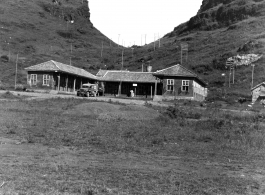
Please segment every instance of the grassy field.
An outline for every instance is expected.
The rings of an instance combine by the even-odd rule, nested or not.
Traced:
[[[264,180],[264,148],[265,144],[264,129],[264,116],[260,114],[241,112],[230,113],[215,109],[196,109],[192,106],[172,107],[166,108],[127,105],[69,99],[34,100],[28,101],[20,99],[16,101],[10,101],[0,102],[0,194],[16,195],[29,194],[83,194],[87,195],[106,194],[159,194],[170,195],[230,194],[265,194]]]

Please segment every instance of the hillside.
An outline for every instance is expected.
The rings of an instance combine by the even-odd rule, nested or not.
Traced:
[[[71,64],[77,66],[90,70],[98,69],[97,65],[110,55],[111,51],[105,52],[101,59],[101,47],[103,41],[103,47],[110,46],[115,47],[117,46],[98,30],[93,25],[90,20],[90,14],[87,0],[81,0],[77,1],[71,0],[61,0],[57,1],[49,0],[11,0],[7,1],[0,1],[0,56],[5,56],[0,62],[2,72],[0,79],[3,83],[13,83],[14,79],[14,70],[16,58],[16,54],[19,54],[19,82],[25,83],[25,72],[22,71],[25,67],[51,59],[70,64],[71,57]],[[7,63],[6,56],[10,56],[10,61]]]
[[[0,1],[0,26],[1,40],[0,49],[1,55],[8,55],[8,45],[6,41],[10,41],[11,62],[0,62],[3,72],[0,78],[2,82],[12,84],[14,80],[15,54],[19,51],[19,70],[20,76],[19,82],[25,83],[25,76],[24,67],[51,59],[70,64],[70,58],[72,64],[94,73],[100,68],[121,69],[121,59],[122,49],[124,49],[124,69],[141,71],[143,65],[151,64],[154,70],[161,69],[181,62],[180,51],[180,43],[187,43],[189,48],[188,57],[184,51],[182,64],[198,73],[209,85],[209,89],[217,94],[226,86],[227,94],[250,95],[252,69],[251,65],[238,67],[235,72],[235,84],[231,85],[231,88],[227,88],[229,71],[225,68],[225,62],[227,58],[241,54],[264,54],[264,48],[265,34],[263,30],[265,26],[265,0],[203,0],[201,6],[196,15],[189,20],[174,28],[174,30],[163,37],[160,41],[160,48],[158,42],[153,43],[143,46],[133,46],[134,49],[119,47],[96,29],[90,20],[89,8],[86,1],[61,0],[61,5],[56,5],[51,1],[38,0],[20,1],[11,0],[7,2]],[[254,78],[254,85],[264,81],[263,68],[264,57],[255,63]],[[226,78],[222,77],[221,73],[226,73]],[[103,51],[101,56],[102,40],[103,42]]]
[[[174,30],[162,38],[160,48],[158,48],[158,42],[156,42],[156,48],[154,52],[154,43],[144,47],[136,50],[135,62],[138,62],[138,69],[141,68],[141,59],[148,61],[153,65],[154,70],[167,67],[180,62],[180,43],[187,43],[189,47],[188,56],[183,55],[183,65],[197,72],[209,85],[209,89],[217,94],[223,91],[224,86],[228,86],[228,79],[229,71],[225,65],[226,59],[233,56],[247,54],[264,54],[264,47],[265,35],[264,31],[265,23],[265,1],[261,0],[204,0],[198,13],[188,21],[174,28]],[[235,84],[231,85],[231,88],[226,89],[227,93],[231,95],[242,96],[250,95],[252,66],[239,66],[235,72]],[[254,77],[254,85],[264,81],[264,65],[263,67],[264,57],[255,62]],[[226,73],[226,78],[221,76],[222,73]]]

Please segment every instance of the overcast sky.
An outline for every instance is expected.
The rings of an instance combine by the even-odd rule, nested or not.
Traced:
[[[146,43],[154,42],[154,35],[156,38],[161,37],[170,32],[178,25],[189,20],[193,15],[194,17],[202,4],[202,0],[89,0],[89,5],[91,16],[91,21],[97,29],[115,42],[126,46],[130,46],[133,44],[140,45],[145,43],[145,34],[146,36]]]

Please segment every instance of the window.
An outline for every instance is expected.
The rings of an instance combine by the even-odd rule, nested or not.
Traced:
[[[174,80],[172,79],[167,79],[167,91],[174,91]]]
[[[50,76],[51,75],[43,75],[43,85],[49,86]]]
[[[182,91],[184,92],[188,92],[189,90],[189,80],[182,80]]]
[[[31,74],[31,80],[30,78],[31,85],[36,85],[37,83],[37,75],[35,74]]]

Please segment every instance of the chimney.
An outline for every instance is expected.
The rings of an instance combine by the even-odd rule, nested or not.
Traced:
[[[147,72],[152,72],[152,66],[149,64],[147,67]]]

